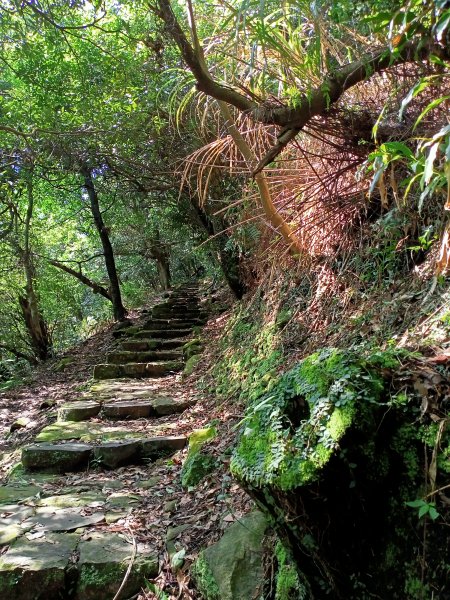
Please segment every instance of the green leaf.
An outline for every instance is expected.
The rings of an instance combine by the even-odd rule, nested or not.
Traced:
[[[428,104],[418,117],[414,125],[413,130],[415,130],[418,125],[428,113],[429,112],[438,106],[443,102],[449,99],[450,99],[450,96],[446,95],[448,96],[443,96],[434,100]]]
[[[425,184],[428,184],[433,174],[434,164],[437,154],[439,147],[439,143],[436,143],[432,145],[428,154],[425,164],[424,176],[424,180]]]
[[[443,13],[434,27],[434,32],[438,41],[442,41],[443,35],[448,27],[450,23],[450,10],[448,10]]]
[[[182,549],[174,554],[171,560],[171,566],[174,571],[178,570],[183,566],[186,553],[186,551],[183,547]]]
[[[418,500],[410,501],[406,502],[405,504],[410,507],[414,508],[418,508],[423,507],[423,506],[425,503],[423,499],[416,499]]]
[[[432,520],[436,520],[440,515],[434,506],[430,505],[429,508],[429,515]]]
[[[418,515],[419,517],[419,519],[426,515],[429,512],[429,508],[428,504],[424,503],[419,509]]]
[[[411,101],[414,98],[425,89],[430,85],[432,77],[428,78],[423,78],[416,84],[411,88],[406,97],[402,100],[401,107],[399,113],[399,120],[402,120],[404,110]]]

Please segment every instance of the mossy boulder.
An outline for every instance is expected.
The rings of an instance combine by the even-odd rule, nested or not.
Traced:
[[[98,415],[101,407],[99,403],[91,401],[77,401],[73,402],[67,403],[59,407],[57,415],[58,421],[70,421],[74,422],[87,420]]]
[[[261,512],[255,511],[229,526],[220,540],[202,551],[193,566],[192,573],[197,586],[205,600],[246,600],[262,597],[264,579],[263,556],[263,538],[268,526],[266,518]]]
[[[183,345],[183,356],[185,360],[189,360],[192,356],[200,354],[204,351],[204,347],[200,338],[195,338]]]
[[[432,476],[438,487],[448,481],[449,432],[444,427],[446,416],[442,402],[435,398],[435,389],[449,388],[450,378],[443,372],[421,370],[421,363],[407,351],[394,349],[363,352],[324,349],[306,358],[278,379],[270,391],[249,403],[236,449],[231,462],[232,473],[253,497],[272,517],[281,540],[292,550],[293,563],[314,597],[330,596],[354,600],[376,596],[399,600],[406,597],[416,600],[433,594],[439,598],[446,586],[448,561],[441,558],[447,553],[448,535],[436,514],[446,509],[424,484],[433,462]],[[414,580],[420,582],[422,542],[416,536],[424,518],[428,519],[426,531],[427,572],[413,595]],[[427,389],[434,407],[433,414],[420,412]],[[395,383],[395,371],[400,370],[399,384]],[[403,365],[408,360],[410,364],[408,371]]]
[[[195,354],[188,359],[185,365],[183,372],[183,377],[187,377],[191,375],[193,373],[197,366],[199,362],[201,357],[199,354]]]

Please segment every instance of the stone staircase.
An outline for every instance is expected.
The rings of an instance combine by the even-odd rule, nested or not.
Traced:
[[[183,346],[189,339],[194,329],[204,324],[207,313],[200,308],[197,288],[186,286],[178,290],[171,292],[166,301],[154,307],[151,312],[151,317],[141,327],[133,326],[117,330],[116,334],[119,339],[119,346],[115,351],[108,354],[106,363],[96,365],[94,369],[94,379],[104,379],[158,377],[179,371],[183,368]]]
[[[159,425],[158,420],[182,412],[192,405],[191,401],[160,392],[157,379],[183,369],[183,348],[196,328],[204,323],[206,316],[199,306],[198,294],[196,288],[184,286],[170,293],[164,302],[154,307],[148,320],[139,327],[131,325],[116,331],[117,347],[107,355],[107,362],[94,366],[94,384],[78,399],[58,406],[57,421],[43,428],[32,443],[21,449],[22,467],[0,491],[0,545],[11,545],[0,558],[0,597],[6,600],[43,600],[49,598],[70,598],[76,600],[109,600],[114,597],[125,575],[133,548],[131,541],[115,533],[95,530],[87,539],[83,534],[85,527],[112,522],[130,510],[126,496],[106,490],[104,486],[105,474],[126,464],[145,465],[179,451],[187,444],[188,435],[166,435],[168,425]],[[124,588],[118,598],[128,598],[140,591],[147,578],[155,577],[158,570],[158,558],[149,546],[139,545],[134,548],[135,557]],[[99,485],[95,492],[81,488],[81,492],[69,489],[48,498],[48,490],[37,483],[72,476],[73,472],[86,473],[100,468]],[[131,502],[139,502],[141,490]],[[93,480],[91,475],[87,480],[91,486]]]

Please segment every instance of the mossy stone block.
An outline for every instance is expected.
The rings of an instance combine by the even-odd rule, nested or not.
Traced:
[[[82,541],[79,546],[80,557],[78,565],[79,575],[75,596],[75,600],[97,600],[101,598],[114,598],[123,580],[131,560],[133,552],[132,544],[119,535],[102,533],[93,533],[88,540]],[[158,556],[147,549],[143,552],[138,552],[133,564],[130,573],[119,598],[123,600],[137,594],[145,584],[145,580],[156,576],[158,572]]]
[[[103,364],[99,364],[94,366],[94,370],[93,375],[94,379],[111,379],[123,376],[121,368],[121,365]]]
[[[47,600],[51,598],[66,598],[68,593],[66,587],[66,572],[71,556],[75,550],[78,540],[78,536],[70,534],[53,533],[31,541],[24,538],[18,539],[0,559],[0,597],[6,600]]]
[[[153,409],[157,416],[165,416],[182,412],[194,404],[194,402],[188,400],[184,401],[178,401],[172,398],[166,397],[160,397],[153,400],[152,403]]]
[[[57,417],[60,422],[70,421],[75,422],[84,421],[96,416],[97,416],[101,408],[100,404],[92,401],[77,401],[62,405],[58,410]]]
[[[87,466],[92,450],[92,446],[82,443],[52,444],[41,443],[22,448],[22,463],[25,469],[32,470],[39,470],[54,473],[62,473],[77,470]]]
[[[206,600],[247,600],[261,597],[264,579],[263,558],[263,540],[267,527],[267,521],[261,512],[255,511],[229,526],[220,540],[202,551],[193,566],[192,573],[198,588]]]
[[[138,441],[125,440],[123,441],[112,442],[103,444],[94,448],[94,459],[100,462],[104,466],[112,469],[132,461],[137,455],[140,445]]]

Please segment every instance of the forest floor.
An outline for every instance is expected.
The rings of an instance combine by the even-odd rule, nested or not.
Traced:
[[[38,432],[55,421],[57,407],[66,402],[79,399],[91,381],[93,368],[114,344],[111,328],[98,333],[64,356],[70,360],[62,372],[56,371],[61,358],[47,362],[35,369],[27,384],[0,394],[1,431],[0,436],[0,475],[3,483],[12,478],[23,483],[39,485],[46,497],[54,497],[71,487],[79,492],[97,489],[103,493],[106,502],[126,496],[129,502],[116,508],[118,518],[94,523],[86,528],[83,537],[94,532],[113,532],[121,534],[136,544],[147,544],[159,558],[159,574],[154,582],[160,590],[164,590],[167,598],[196,598],[197,594],[189,578],[189,567],[201,548],[218,539],[228,525],[250,510],[252,502],[228,474],[229,449],[235,436],[234,426],[243,417],[222,406],[216,406],[213,399],[197,391],[194,376],[183,378],[180,374],[157,378],[139,380],[139,385],[179,400],[195,400],[195,404],[181,414],[157,418],[158,435],[189,435],[193,430],[203,428],[214,420],[220,433],[214,442],[209,444],[208,451],[217,458],[219,466],[216,470],[193,489],[184,489],[180,483],[180,473],[186,449],[167,459],[109,470],[93,467],[83,472],[39,478],[17,469],[21,447],[30,443]],[[177,533],[173,540],[176,549],[185,551],[185,567],[174,572],[171,567],[166,545],[168,530]],[[148,419],[139,419],[131,421],[115,421],[113,426],[124,427],[129,431],[148,435],[155,423]],[[227,318],[226,314],[209,320],[201,337],[207,342],[218,337]],[[143,591],[139,598],[157,598],[152,591]],[[18,419],[25,419],[24,426],[15,425]],[[137,313],[130,316],[138,323],[140,317]],[[85,507],[82,514],[89,515],[90,507]],[[207,351],[201,361],[208,364]],[[93,418],[88,422],[94,426],[97,420]],[[8,546],[0,548],[0,554],[6,551]]]

